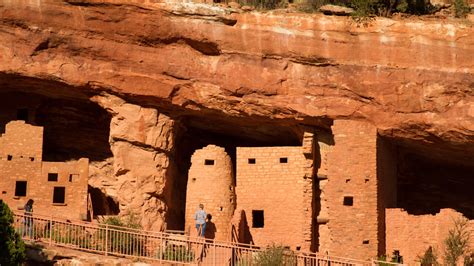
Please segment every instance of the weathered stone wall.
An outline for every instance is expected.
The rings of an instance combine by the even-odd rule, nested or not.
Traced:
[[[37,206],[38,213],[53,214],[58,217],[65,217],[76,220],[87,220],[88,184],[89,159],[83,158],[77,161],[59,162],[43,162],[41,174],[39,179],[32,180],[31,187],[36,193],[33,194],[35,199],[35,206]],[[65,187],[65,204],[52,204],[53,194],[54,187]],[[58,182],[48,181],[48,173],[58,173]]]
[[[462,214],[452,209],[443,209],[435,215],[411,215],[402,209],[395,208],[386,210],[386,239],[387,253],[391,254],[392,250],[399,250],[404,259],[404,264],[413,265],[419,260],[418,257],[423,256],[426,250],[431,246],[438,258],[438,262],[444,265],[444,254],[445,246],[444,241],[448,235],[448,231],[453,228],[454,222],[459,219],[465,219]],[[469,232],[471,240],[470,249],[474,248],[474,221],[471,220],[468,224],[467,232]]]
[[[236,191],[238,208],[245,211],[250,229],[250,233],[255,244],[263,246],[275,243],[289,246],[294,249],[298,247],[308,250],[311,239],[311,217],[305,212],[311,210],[311,201],[305,197],[305,192],[311,195],[311,191],[307,191],[308,185],[305,179],[307,162],[302,147],[237,147],[237,182]],[[264,223],[263,228],[253,228],[252,210],[264,210]],[[287,163],[281,163],[280,158],[287,158]],[[249,159],[256,159],[254,164],[249,163]]]
[[[41,156],[42,152],[43,128],[26,124],[22,121],[12,121],[6,125],[6,131],[0,139],[0,150],[1,154],[5,154],[0,161],[0,198],[6,201],[12,209],[16,210],[22,208],[29,198],[34,200],[34,213],[45,215],[49,215],[53,214],[56,216],[76,220],[87,218],[87,193],[88,171],[88,159],[81,159],[77,161],[61,162],[43,162]],[[65,187],[65,192],[64,203],[53,203],[53,192],[55,187]],[[26,196],[15,196],[15,191],[16,181],[27,181]],[[58,174],[57,181],[48,181],[48,173],[53,173]]]
[[[313,210],[313,216],[315,220],[313,240],[314,245],[313,248],[316,251],[326,251],[329,246],[331,241],[329,228],[328,225],[329,215],[328,196],[325,190],[328,182],[328,155],[331,151],[333,142],[332,138],[329,134],[319,133],[317,135],[317,141],[315,149],[315,170],[316,175],[313,177],[315,184],[313,188],[314,197]]]
[[[0,149],[0,158],[3,160],[8,160],[8,156],[11,155],[11,160],[32,161],[31,158],[35,161],[42,161],[43,129],[42,127],[37,127],[31,126],[22,121],[12,121],[5,126],[5,134],[2,134],[0,141],[1,148]]]
[[[320,251],[329,251],[329,255],[344,256],[348,255],[360,259],[369,259],[377,256],[379,249],[379,219],[377,209],[377,177],[376,146],[377,132],[374,126],[366,122],[342,120],[336,120],[332,128],[335,144],[328,156],[328,182],[324,189],[328,203],[329,217],[328,225],[330,232],[329,246],[321,246]]]
[[[192,166],[189,170],[186,198],[186,216],[185,229],[189,231],[192,235],[196,235],[194,216],[199,204],[203,204],[206,212],[212,215],[212,221],[207,223],[206,233],[206,237],[219,240],[230,241],[231,231],[231,221],[234,211],[236,202],[235,195],[235,188],[232,162],[230,156],[226,153],[225,149],[214,145],[208,145],[202,149],[196,150],[191,159]]]

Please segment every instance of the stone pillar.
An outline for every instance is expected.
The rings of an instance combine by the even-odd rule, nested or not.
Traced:
[[[329,215],[328,225],[331,237],[329,249],[329,255],[338,256],[343,256],[360,259],[369,259],[378,256],[379,236],[378,232],[380,220],[378,213],[377,198],[377,162],[376,158],[377,150],[376,144],[377,136],[376,128],[369,123],[358,121],[336,120],[332,128],[334,136],[335,145],[328,155],[328,181],[325,187],[325,191],[328,205]]]
[[[190,230],[191,235],[196,235],[194,216],[199,204],[204,204],[205,211],[212,216],[212,223],[207,223],[206,233],[206,237],[218,240],[230,241],[231,220],[235,209],[235,191],[233,179],[233,174],[231,158],[223,148],[212,145],[208,146],[194,152],[191,159],[191,167],[189,171],[187,187],[185,230]]]

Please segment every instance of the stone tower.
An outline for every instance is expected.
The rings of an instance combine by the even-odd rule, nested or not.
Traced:
[[[235,190],[234,186],[232,162],[230,156],[226,153],[224,148],[213,145],[209,145],[201,149],[195,151],[191,159],[191,167],[189,171],[187,187],[186,214],[185,229],[190,231],[192,236],[196,235],[194,215],[200,203],[204,204],[205,211],[212,216],[212,223],[207,223],[206,233],[206,237],[218,240],[230,240],[231,221],[235,207]]]

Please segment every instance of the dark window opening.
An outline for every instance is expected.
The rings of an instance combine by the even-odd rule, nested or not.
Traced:
[[[345,196],[343,200],[343,205],[348,206],[353,206],[353,197],[349,196]]]
[[[48,181],[53,182],[57,182],[58,180],[58,174],[56,173],[48,173]]]
[[[65,202],[65,187],[54,187],[53,196],[53,203],[56,204],[64,204]]]
[[[26,108],[21,108],[23,109],[18,109],[17,112],[17,120],[24,120],[22,121],[28,122],[28,115],[29,117],[28,109]]]
[[[8,155],[7,158],[8,161],[11,161],[13,157],[12,155]]]
[[[36,159],[33,157],[29,157],[30,161],[34,162],[33,161]]]
[[[79,174],[70,174],[69,177],[69,182],[73,182],[73,180],[75,180],[79,179]]]
[[[369,240],[363,240],[362,244],[369,244]]]
[[[256,164],[256,159],[254,158],[249,158],[248,160],[248,164]]]
[[[280,158],[280,163],[288,163],[288,158],[284,157],[282,158]]]
[[[15,192],[15,196],[19,197],[23,197],[26,196],[27,192],[27,181],[16,181]]]
[[[214,165],[214,160],[206,159],[204,164],[207,165]]]
[[[262,210],[252,210],[252,227],[255,228],[263,228],[264,226],[264,211]]]

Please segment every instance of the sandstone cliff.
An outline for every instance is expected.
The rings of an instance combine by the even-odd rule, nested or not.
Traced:
[[[248,136],[255,141],[288,143],[302,136],[302,128],[309,126],[328,131],[334,119],[366,120],[377,126],[379,135],[426,154],[434,159],[472,165],[474,150],[474,29],[471,24],[455,20],[446,21],[413,19],[399,20],[376,18],[363,25],[349,18],[287,13],[283,11],[244,13],[196,4],[169,4],[133,1],[18,1],[0,0],[0,88],[5,92],[24,92],[44,95],[48,97],[81,99],[96,102],[111,115],[109,143],[112,157],[97,170],[90,183],[118,201],[122,210],[134,210],[144,215],[144,224],[149,228],[162,228],[167,208],[175,201],[182,205],[183,198],[171,194],[172,188],[178,186],[185,170],[174,152],[178,128],[187,126],[226,136]]]

